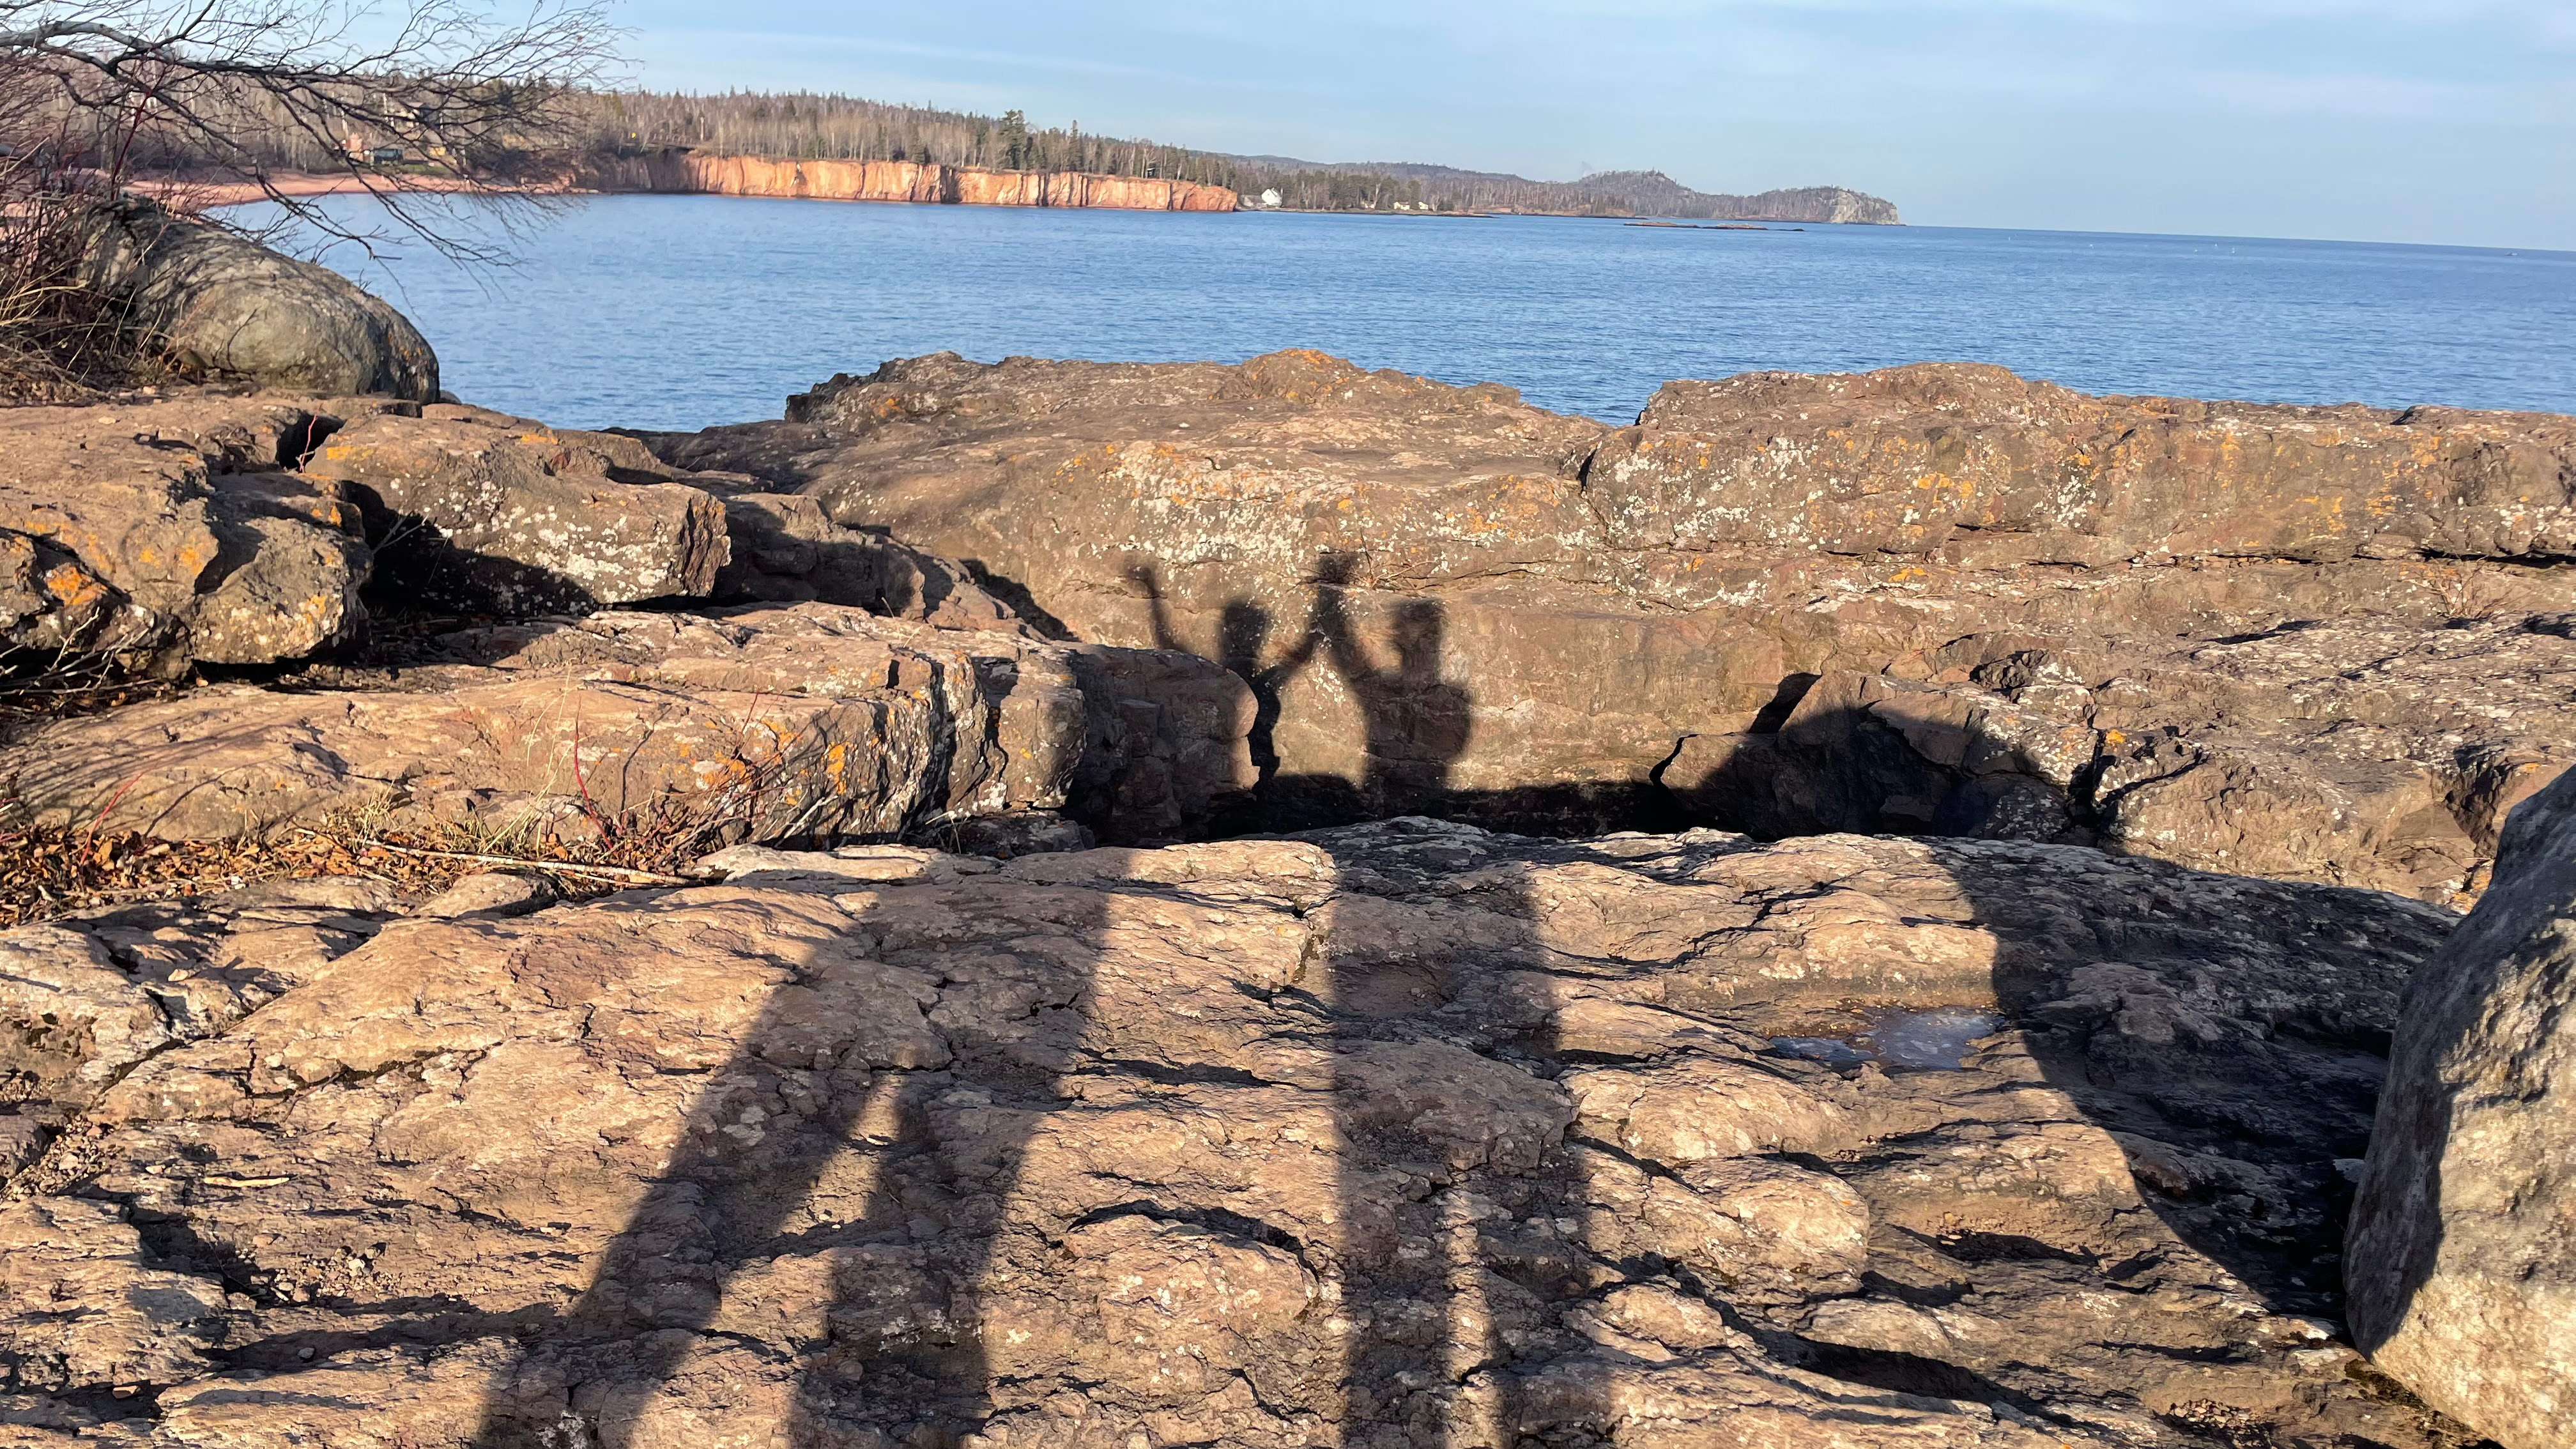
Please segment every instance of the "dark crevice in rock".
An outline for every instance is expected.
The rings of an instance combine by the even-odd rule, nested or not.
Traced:
[[[1899,1351],[1855,1347],[1784,1335],[1796,1362],[1810,1371],[1857,1384],[1899,1393],[1988,1404],[2007,1404],[2028,1415],[2051,1418],[2040,1401],[1955,1364]]]

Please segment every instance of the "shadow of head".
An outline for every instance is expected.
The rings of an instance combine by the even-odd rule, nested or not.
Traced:
[[[1445,610],[1434,601],[1412,600],[1397,606],[1391,632],[1397,659],[1395,672],[1402,681],[1419,689],[1441,685],[1442,654],[1445,628]]]

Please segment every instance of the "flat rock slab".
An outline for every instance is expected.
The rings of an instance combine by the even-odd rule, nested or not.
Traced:
[[[1451,387],[1286,352],[1231,368],[915,358],[795,398],[785,420],[652,439],[673,464],[741,472],[815,498],[839,524],[871,527],[1019,586],[1024,613],[1098,642],[1186,649],[1233,667],[1260,695],[1265,809],[1280,826],[1403,812],[1591,828],[1668,818],[1676,750],[1774,727],[1815,675],[1871,673],[1981,637],[2037,635],[2066,652],[2143,652],[2118,729],[2206,734],[2209,694],[2174,657],[2320,620],[2399,632],[2576,610],[2576,575],[2559,564],[2576,531],[2576,421],[2548,415],[2282,407],[2087,396],[1987,367],[1929,365],[1852,377],[1769,374],[1667,385],[1629,429],[1524,407],[1508,389]],[[2367,767],[2399,783],[2347,785],[2349,744],[2323,729],[2263,731],[2281,796],[2312,804],[2275,833],[2257,808],[2210,825],[2183,801],[2151,822],[2079,821],[2096,838],[2184,864],[2423,892],[2470,892],[2493,847],[2493,825],[2458,751],[2544,759],[2576,745],[2576,714],[2498,679],[2493,698],[2417,712],[2401,690],[2379,701]],[[2316,683],[2308,664],[2278,648],[2231,655],[2243,684],[2279,699]],[[1939,798],[1908,800],[1861,828],[1917,828]],[[1708,823],[1755,829],[1763,820],[1701,792]],[[2460,710],[2482,716],[2468,739],[2449,739]]]
[[[299,692],[211,686],[176,698],[33,727],[0,751],[0,772],[37,822],[144,831],[175,840],[219,839],[304,824],[466,828],[533,848],[547,835],[699,825],[733,840],[898,835],[958,820],[1026,811],[1069,811],[1112,839],[1170,838],[1202,827],[1253,782],[1245,743],[1252,704],[1241,683],[1207,662],[876,618],[854,608],[812,604],[688,615],[618,613],[449,634],[419,655],[444,660],[393,672],[336,671],[317,680],[340,687]]]
[[[2385,895],[2204,876],[2065,846],[1825,837],[1771,846],[1716,832],[1556,843],[1401,820],[1303,838],[987,860],[916,851],[731,853],[721,881],[509,916],[426,917],[355,901],[354,945],[280,966],[258,1011],[182,1031],[85,1078],[93,1037],[43,1039],[62,1120],[0,1229],[10,1282],[67,1284],[69,1298],[0,1301],[21,1443],[113,1434],[156,1445],[913,1443],[1098,1444],[2143,1445],[2360,1442],[2429,1449],[2460,1433],[2362,1369],[2334,1326],[2344,1162],[2360,1153],[2402,982],[2452,918]],[[245,912],[151,905],[57,924],[34,945],[143,985],[231,956]],[[1984,1034],[1949,1041],[1897,1014],[1921,1008]]]

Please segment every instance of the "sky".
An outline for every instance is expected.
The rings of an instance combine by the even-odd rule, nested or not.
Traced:
[[[2395,241],[2576,250],[2576,0],[1608,0],[1321,0],[1237,5],[1215,0],[972,0],[966,4],[855,5],[824,0],[626,0],[619,10],[641,82],[659,89],[815,89],[994,113],[1207,149],[1341,161],[1426,161],[1561,180],[1600,169],[1658,169],[1705,191],[1833,184],[1888,197],[1913,224]]]

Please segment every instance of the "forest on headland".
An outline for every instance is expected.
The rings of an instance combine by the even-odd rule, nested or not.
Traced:
[[[1698,192],[1656,171],[1612,171],[1562,183],[1416,163],[1319,163],[1285,157],[1238,155],[1084,132],[1078,124],[1035,128],[1016,109],[997,117],[829,94],[736,92],[717,95],[626,92],[598,96],[596,145],[612,149],[682,146],[717,154],[806,159],[915,161],[981,168],[1149,176],[1228,187],[1252,205],[1324,211],[1537,212],[1613,216],[1646,215],[1695,219],[1788,219],[1896,223],[1899,215],[1890,203],[1837,187],[1794,188],[1749,196]]]
[[[900,161],[982,169],[1150,177],[1224,187],[1239,193],[1247,207],[1297,210],[1452,214],[1505,212],[1750,220],[1898,222],[1893,204],[1839,187],[1795,188],[1747,196],[1699,192],[1655,171],[1612,171],[1564,183],[1415,163],[1319,163],[1279,156],[1237,155],[1084,131],[1077,121],[1055,127],[1033,126],[1019,110],[993,116],[829,94],[736,92],[704,95],[643,91],[598,91],[577,96],[576,123],[553,147],[508,158],[510,169],[525,174],[555,169],[578,181],[585,168],[605,159],[681,147],[697,154],[799,160]],[[319,173],[343,169],[391,137],[332,137],[284,124],[263,127],[246,117],[245,148],[263,167]],[[173,156],[145,162],[185,170],[191,158]]]

